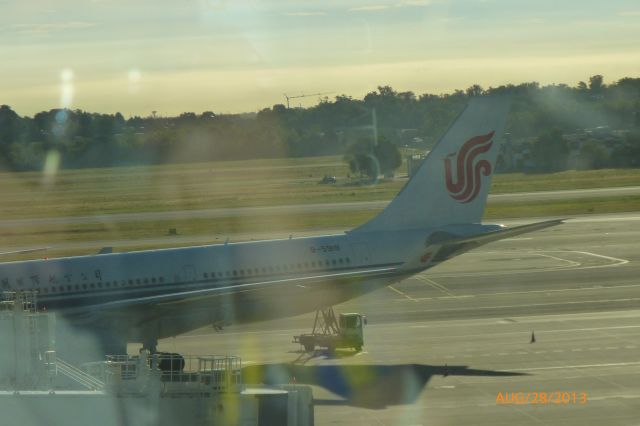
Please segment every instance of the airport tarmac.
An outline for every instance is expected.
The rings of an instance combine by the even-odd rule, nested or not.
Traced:
[[[316,424],[409,425],[497,425],[584,424],[631,425],[640,421],[640,213],[577,217],[558,227],[494,243],[468,253],[414,277],[335,307],[337,312],[360,312],[367,315],[364,352],[338,351],[333,357],[321,350],[307,355],[291,342],[294,334],[311,331],[313,314],[281,320],[227,328],[221,332],[206,328],[160,342],[159,350],[192,354],[234,354],[243,358],[245,380],[252,382],[294,382],[310,384],[314,387]]]

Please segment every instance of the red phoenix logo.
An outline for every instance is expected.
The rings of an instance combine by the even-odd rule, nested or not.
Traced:
[[[492,172],[492,167],[489,161],[482,159],[474,163],[474,160],[481,154],[488,152],[491,148],[493,143],[492,138],[494,133],[493,131],[485,135],[474,136],[464,143],[460,150],[456,153],[449,154],[444,160],[445,166],[446,185],[451,197],[456,200],[463,203],[468,203],[474,200],[480,191],[481,187],[481,174],[488,177]],[[453,181],[450,157],[457,156],[456,165],[456,182]]]

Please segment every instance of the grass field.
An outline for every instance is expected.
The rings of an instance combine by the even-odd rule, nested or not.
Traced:
[[[347,178],[348,169],[339,156],[298,159],[281,159],[100,169],[68,170],[49,176],[34,172],[0,174],[0,190],[4,196],[0,208],[0,219],[37,218],[68,216],[90,216],[120,213],[165,211],[238,207],[380,200],[390,200],[407,181],[402,177],[372,185],[361,185],[357,178]],[[347,229],[364,221],[377,212],[370,209],[329,214],[314,213],[267,216],[133,222],[110,222],[106,220],[95,224],[33,225],[0,229],[4,248],[62,244],[72,242],[103,242],[123,240],[141,240],[140,248],[151,246],[158,247],[183,244],[167,236],[168,228],[178,228],[181,237],[208,235],[213,243],[229,235],[271,232],[301,232],[330,229]],[[547,175],[499,174],[493,180],[492,194],[586,188],[640,186],[640,170],[624,169],[620,170],[572,171]],[[640,197],[615,197],[523,203],[489,203],[485,219],[517,217],[555,216],[640,210]],[[338,183],[334,185],[321,185],[317,182],[325,175],[337,176]],[[86,248],[54,251],[53,255],[86,253]],[[147,245],[141,241],[156,238]],[[407,175],[401,168],[399,176]]]
[[[166,211],[235,207],[380,200],[390,200],[406,182],[406,178],[399,178],[374,185],[360,185],[358,179],[347,179],[348,169],[339,157],[316,157],[318,158],[261,160],[237,162],[207,163],[61,171],[54,177],[45,177],[40,173],[0,173],[0,186],[3,202],[0,206],[0,219],[35,217],[70,216],[153,211]],[[492,193],[504,193],[586,188],[633,186],[640,185],[640,169],[619,169],[618,170],[574,171],[545,175],[501,174],[494,177]],[[325,174],[338,177],[338,183],[334,185],[321,185],[317,183]],[[398,175],[406,176],[402,169]]]

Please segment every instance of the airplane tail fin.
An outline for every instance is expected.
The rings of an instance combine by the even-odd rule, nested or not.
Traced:
[[[507,99],[499,97],[481,97],[472,99],[466,107],[427,156],[416,173],[385,209],[369,221],[352,231],[354,232],[433,228],[447,225],[477,223],[481,221],[489,190],[509,107]]]

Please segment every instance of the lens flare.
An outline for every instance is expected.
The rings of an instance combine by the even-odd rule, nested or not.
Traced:
[[[72,70],[67,68],[62,71],[60,75],[61,81],[61,95],[60,104],[62,108],[70,108],[72,103],[74,92],[74,87],[73,82],[74,78],[74,74]]]

